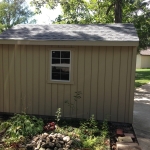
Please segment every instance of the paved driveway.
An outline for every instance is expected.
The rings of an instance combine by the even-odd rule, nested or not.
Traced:
[[[144,85],[139,88],[138,87],[135,91],[134,102],[134,108],[133,121],[133,125],[137,138],[138,138],[139,144],[142,149],[143,150],[150,150],[150,83],[145,85]]]

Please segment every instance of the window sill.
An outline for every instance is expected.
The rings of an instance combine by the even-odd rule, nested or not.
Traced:
[[[65,81],[48,81],[48,84],[74,84],[74,82],[72,81],[67,81],[69,82]]]

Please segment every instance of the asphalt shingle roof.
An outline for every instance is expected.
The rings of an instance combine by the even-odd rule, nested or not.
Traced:
[[[0,35],[0,40],[8,39],[17,40],[36,40],[41,41],[45,40],[56,41],[63,41],[61,40],[68,41],[139,41],[136,31],[133,24],[95,24],[87,25],[67,24],[57,24],[47,25],[27,24],[19,24],[7,30]]]

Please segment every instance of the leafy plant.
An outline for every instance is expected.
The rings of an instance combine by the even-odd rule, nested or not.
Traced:
[[[7,131],[8,134],[10,135],[14,134],[26,136],[32,136],[38,133],[42,132],[43,128],[43,120],[39,118],[37,118],[34,116],[31,117],[31,116],[24,114],[16,114],[15,116],[10,119],[12,120],[10,120],[12,124],[10,128]]]
[[[12,125],[11,124],[9,121],[4,121],[6,122],[2,122],[0,125],[0,132],[4,131],[5,130]]]
[[[65,105],[66,104],[71,108],[72,112],[74,111],[76,104],[79,99],[81,99],[81,93],[82,95],[81,91],[76,91],[78,92],[75,92],[74,98],[74,102],[72,103],[67,100],[65,101]]]
[[[85,121],[80,123],[80,128],[83,134],[88,135],[93,135],[99,132],[98,125],[98,123],[95,119],[94,115],[92,115],[89,120]]]
[[[95,137],[90,136],[88,137],[85,139],[84,139],[83,143],[83,147],[86,148],[92,148],[96,145],[97,141],[97,138]]]
[[[32,136],[42,132],[43,130],[43,120],[39,118],[37,118],[33,116],[32,117],[28,115],[24,114],[16,114],[16,115],[6,122],[3,123],[8,125],[8,128],[3,139],[3,140],[7,146],[16,145],[25,140],[25,137]]]
[[[61,108],[58,108],[56,112],[56,116],[55,114],[56,118],[55,120],[57,121],[57,125],[60,120],[61,116]]]
[[[17,149],[19,145],[20,144],[25,142],[25,137],[23,136],[14,136],[7,138],[7,140],[4,140],[5,144],[3,144],[7,147],[11,147]]]
[[[101,135],[104,139],[105,138],[108,136],[108,124],[107,120],[104,120],[102,126]]]

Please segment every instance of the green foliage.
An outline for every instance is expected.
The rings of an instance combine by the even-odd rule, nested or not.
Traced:
[[[59,5],[57,4],[61,1],[66,1],[64,0],[32,0],[30,4],[32,5],[30,6],[34,6],[36,9],[36,13],[41,13],[41,9],[40,11],[41,7],[43,7],[44,6],[48,8],[53,9]]]
[[[101,133],[98,141],[99,141],[97,145],[95,146],[95,150],[101,150],[108,149],[110,145],[108,138],[109,140],[109,135],[108,124],[107,120],[104,120],[102,124],[101,131]]]
[[[2,0],[2,2],[0,2],[0,32],[1,32],[17,24],[25,23],[29,23],[29,20],[32,16],[33,18],[34,13],[31,11],[29,9],[27,5],[25,0]],[[30,21],[33,23],[33,20]]]
[[[0,128],[4,128],[4,124],[7,125],[7,129],[4,137],[3,140],[4,141],[6,145],[10,145],[16,143],[16,144],[20,142],[23,142],[25,139],[25,137],[32,136],[42,132],[43,130],[43,126],[44,124],[42,119],[34,117],[34,116],[31,117],[25,114],[17,114],[14,116],[9,120],[0,125]]]
[[[91,136],[96,135],[94,134],[99,133],[98,124],[98,123],[95,119],[94,115],[93,115],[90,117],[91,118],[86,121],[80,123],[80,128],[84,136],[90,135]]]
[[[11,126],[11,123],[8,121],[4,121],[6,122],[2,122],[0,125],[0,132],[4,130],[5,129],[6,129]]]
[[[97,143],[97,138],[96,137],[88,136],[85,140],[84,138],[83,144],[83,148],[93,148]]]
[[[84,148],[89,148],[99,150],[101,150],[109,148],[109,142],[107,142],[108,140],[108,132],[109,134],[108,128],[108,124],[106,120],[104,121],[102,125],[101,130],[98,128],[98,122],[95,120],[94,115],[92,115],[89,120],[85,121],[86,122],[81,123],[80,130],[81,128],[81,133],[80,135],[83,145]]]
[[[39,119],[33,116],[31,118],[29,115],[23,114],[16,114],[15,116],[11,118],[11,124],[12,122],[11,128],[8,129],[8,133],[11,137],[11,133],[12,134],[27,136],[32,136],[38,133],[42,132],[43,128],[43,120],[41,119]]]
[[[102,126],[101,132],[101,136],[105,139],[107,138],[109,130],[108,132],[108,124],[107,120],[104,120]]]
[[[81,99],[81,93],[82,95],[81,91],[77,91],[76,93],[75,91],[74,99],[73,103],[68,101],[68,100],[65,101],[65,105],[66,104],[71,108],[71,112],[73,112],[76,106],[76,104],[79,99]]]
[[[123,10],[124,10],[125,14],[123,17],[123,22],[126,23],[133,23],[136,29],[140,40],[139,42],[139,46],[138,50],[143,49],[144,49],[150,45],[150,38],[149,40],[150,34],[150,10],[147,6],[148,2],[145,2],[145,3],[141,0],[135,0],[131,3],[132,2],[128,3],[131,5],[125,6]]]
[[[93,114],[88,120],[84,121],[81,123],[79,128],[74,127],[70,126],[67,125],[67,123],[61,127],[56,128],[55,132],[62,133],[62,134],[70,136],[73,141],[73,144],[74,148],[87,148],[92,150],[98,148],[98,147],[105,148],[106,146],[105,147],[104,137],[101,137],[100,134],[100,130],[98,128],[98,123],[95,119]]]
[[[55,114],[56,118],[55,120],[57,121],[57,125],[60,120],[61,116],[61,108],[58,108],[56,112],[56,116]]]
[[[80,122],[80,126],[78,127],[69,126],[67,122],[63,123],[63,125],[56,128],[55,132],[58,133],[62,133],[62,134],[70,136],[73,142],[73,148],[76,149],[83,149],[85,148],[93,150],[102,150],[107,149],[110,147],[108,129],[108,124],[106,120],[102,123],[101,129],[98,128],[99,124],[98,123],[95,119],[94,115],[92,115],[88,120]]]

